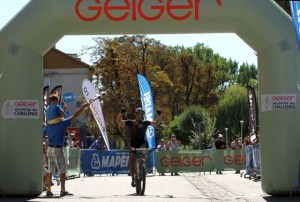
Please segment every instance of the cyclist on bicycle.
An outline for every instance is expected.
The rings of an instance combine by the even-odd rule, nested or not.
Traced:
[[[159,117],[161,113],[158,109],[157,112],[157,118],[155,121],[151,121],[143,120],[144,115],[144,111],[140,107],[135,109],[135,119],[133,120],[124,120],[123,118],[125,117],[126,109],[123,108],[118,115],[117,119],[117,123],[122,126],[125,126],[127,130],[127,146],[130,148],[136,148],[147,147],[148,145],[146,139],[146,130],[149,125],[155,126],[160,124],[160,119]],[[131,186],[135,187],[134,175],[134,171],[135,157],[136,152],[132,151],[130,151],[129,158],[129,164],[130,174],[132,179]]]

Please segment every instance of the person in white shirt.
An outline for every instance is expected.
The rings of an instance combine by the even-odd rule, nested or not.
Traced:
[[[179,144],[177,140],[175,135],[173,133],[171,136],[171,139],[168,144],[168,147],[170,151],[178,151],[179,149]],[[176,171],[175,173],[171,172],[172,177],[173,175],[177,176],[179,175]]]

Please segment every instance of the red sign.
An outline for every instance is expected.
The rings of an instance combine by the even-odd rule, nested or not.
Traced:
[[[113,21],[122,21],[130,18],[132,21],[136,21],[138,17],[143,19],[147,21],[154,21],[159,19],[166,13],[172,19],[179,21],[188,19],[192,17],[196,20],[200,19],[199,18],[200,8],[200,4],[201,0],[187,0],[180,3],[175,3],[171,0],[157,0],[157,3],[149,7],[145,6],[145,0],[124,0],[122,4],[118,5],[111,5],[112,0],[103,0],[101,4],[101,0],[94,0],[94,3],[85,8],[81,5],[84,0],[77,0],[75,7],[76,14],[80,19],[84,21],[89,22],[96,20],[101,17],[101,15]],[[90,11],[89,16],[83,14],[82,10],[86,10]],[[217,6],[222,6],[222,0],[216,0]],[[150,15],[145,12],[151,10],[152,14]],[[183,11],[183,14],[178,14],[177,11]]]

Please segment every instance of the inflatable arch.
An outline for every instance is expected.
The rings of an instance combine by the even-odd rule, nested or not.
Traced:
[[[65,35],[69,34],[84,35],[95,34],[99,35],[120,34],[152,34],[215,33],[227,32],[235,33],[251,46],[257,52],[259,73],[260,131],[262,135],[261,149],[262,165],[262,188],[264,192],[273,195],[297,192],[298,188],[300,141],[300,125],[298,121],[300,109],[295,103],[299,98],[300,72],[300,57],[291,19],[286,13],[271,0],[172,0],[153,1],[135,0],[70,0],[66,1],[56,0],[31,0],[25,8],[8,24],[0,31],[0,104],[1,108],[0,123],[0,191],[7,195],[39,195],[42,191],[42,136],[41,132],[42,118],[42,56],[59,40]],[[31,109],[21,118],[10,112],[18,107]],[[286,105],[276,105],[276,101],[285,101]]]

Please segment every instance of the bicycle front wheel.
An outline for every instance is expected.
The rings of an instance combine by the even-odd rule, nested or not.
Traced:
[[[144,164],[143,161],[139,161],[137,165],[136,174],[137,174],[136,177],[136,191],[137,195],[144,195],[145,191],[146,183],[146,169]]]

